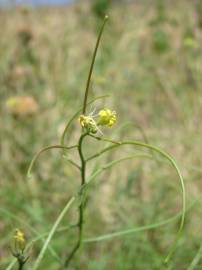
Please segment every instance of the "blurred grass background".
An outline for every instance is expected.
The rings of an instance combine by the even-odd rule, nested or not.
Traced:
[[[0,10],[1,37],[0,44],[0,194],[0,269],[5,269],[12,259],[8,248],[15,228],[20,227],[25,231],[29,241],[35,237],[34,229],[39,235],[49,230],[66,202],[77,189],[79,185],[79,174],[66,161],[57,149],[43,155],[34,168],[32,180],[26,180],[26,171],[33,156],[41,147],[52,144],[57,144],[67,121],[82,103],[87,75],[96,38],[103,14],[107,12],[110,17],[101,44],[96,62],[90,94],[91,98],[108,93],[111,97],[95,104],[89,111],[104,105],[117,111],[118,119],[116,127],[103,133],[114,138],[143,139],[141,129],[145,133],[149,142],[162,148],[174,156],[185,178],[188,205],[199,199],[187,213],[185,228],[175,253],[168,265],[164,265],[163,261],[174,238],[178,227],[178,222],[153,230],[141,232],[101,242],[85,244],[74,260],[70,269],[102,270],[107,269],[125,270],[162,269],[202,269],[202,260],[201,207],[200,200],[202,185],[201,149],[202,79],[202,1],[174,0],[132,1],[113,1],[109,4],[104,1],[79,1],[67,7],[49,7],[34,8],[23,6],[14,9]],[[181,191],[176,174],[168,164],[143,159],[128,161],[105,173],[97,179],[89,191],[85,223],[85,238],[152,223],[166,219],[177,213],[181,208]],[[71,230],[55,234],[51,245],[60,257],[64,256],[71,248],[76,239],[76,232]],[[127,147],[104,156],[98,161],[97,166],[136,151]],[[39,269],[57,270],[60,266],[57,260],[48,251]],[[31,269],[31,265],[41,248],[43,242],[39,241],[33,244],[32,254],[26,269]],[[75,205],[60,225],[73,224],[76,220],[77,213]],[[74,143],[80,131],[76,121],[71,129],[71,137],[65,142],[70,145]],[[100,148],[100,144],[89,140],[86,149],[88,153]],[[10,99],[17,97],[29,97],[29,101],[22,99],[16,108]],[[78,159],[72,150],[71,156]]]

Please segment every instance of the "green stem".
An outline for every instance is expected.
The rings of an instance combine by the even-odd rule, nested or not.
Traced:
[[[85,114],[86,112],[87,101],[89,89],[91,78],[92,74],[95,61],[96,56],[100,41],[104,28],[105,24],[108,19],[108,16],[105,16],[103,24],[100,30],[100,32],[98,36],[96,44],[93,55],[91,64],[88,76],[86,87],[85,94],[84,98],[83,109],[82,113]]]
[[[25,264],[19,263],[19,267],[18,270],[22,270],[24,265]]]
[[[79,193],[80,199],[79,211],[78,230],[78,239],[76,244],[67,258],[64,264],[65,270],[68,267],[72,259],[81,245],[83,236],[83,232],[84,216],[84,205],[83,196],[84,192],[82,188],[85,184],[86,180],[86,162],[83,153],[82,149],[82,145],[84,138],[89,134],[87,133],[83,133],[80,137],[78,145],[78,150],[80,158],[81,164],[80,168],[81,172],[81,188]]]
[[[22,256],[22,259],[20,256],[18,259],[18,263],[19,265],[18,270],[22,270],[24,265],[28,259],[28,256],[25,260]],[[22,254],[23,254],[23,253],[22,252]]]

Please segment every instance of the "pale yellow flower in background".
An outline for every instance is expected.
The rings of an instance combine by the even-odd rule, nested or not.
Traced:
[[[105,77],[101,76],[94,76],[93,78],[93,82],[96,82],[94,83],[98,85],[102,85],[106,84],[106,80],[107,81]]]
[[[197,42],[194,38],[190,37],[186,37],[183,42],[184,47],[189,48],[190,48],[194,49],[198,47],[198,43]]]
[[[115,124],[116,120],[116,112],[114,111],[109,110],[111,109],[104,109],[99,111],[99,116],[98,123],[96,124],[104,126],[105,125],[111,127]]]
[[[6,100],[6,106],[8,111],[13,114],[19,116],[25,116],[32,115],[38,112],[39,107],[35,99],[31,96],[12,96]]]

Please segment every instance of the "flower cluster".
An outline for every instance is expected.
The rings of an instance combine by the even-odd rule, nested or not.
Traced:
[[[25,238],[24,234],[21,230],[17,229],[16,229],[14,237],[15,243],[15,247],[21,251],[23,251],[25,248]]]
[[[84,116],[86,115],[80,115],[79,120],[81,126],[83,129],[84,127],[87,132],[95,134],[99,130],[98,126],[106,126],[111,127],[115,124],[116,120],[116,112],[109,109],[103,109],[99,111],[97,121],[94,120],[94,116],[92,115]]]
[[[114,111],[112,111],[108,109],[104,109],[99,112],[99,116],[98,125],[102,125],[103,126],[105,125],[111,127],[115,124],[116,120],[116,112]]]

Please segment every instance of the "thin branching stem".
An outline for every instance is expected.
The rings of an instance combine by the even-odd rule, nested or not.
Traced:
[[[64,264],[65,269],[67,269],[72,259],[80,247],[82,243],[83,233],[84,215],[84,202],[83,198],[84,192],[82,188],[85,184],[86,180],[86,161],[83,154],[82,146],[84,138],[89,134],[87,133],[83,133],[80,137],[78,144],[78,151],[81,163],[80,169],[81,173],[81,188],[79,192],[80,201],[79,206],[79,210],[78,229],[78,238],[77,242],[67,258]]]
[[[74,161],[68,158],[66,160],[72,165],[80,171],[81,169],[81,167]]]
[[[80,199],[79,211],[78,230],[78,239],[76,244],[67,258],[64,264],[64,267],[67,268],[69,264],[79,248],[80,248],[82,241],[83,232],[84,212],[83,188],[82,188],[85,184],[85,183],[86,161],[83,154],[82,148],[82,144],[84,139],[88,134],[89,133],[82,133],[80,137],[78,145],[78,151],[81,163],[80,169],[81,173],[81,188],[79,193]],[[85,91],[83,104],[82,113],[85,114],[86,112],[87,102],[89,90],[90,83],[92,75],[94,65],[97,52],[101,38],[104,28],[106,22],[109,16],[105,16],[104,21],[99,33],[95,47],[93,55],[89,72],[86,85],[86,89]],[[71,119],[70,121],[64,131],[61,139],[62,145],[64,142],[64,138],[66,131],[69,126],[71,122]],[[74,115],[73,117],[72,119],[74,119]]]

